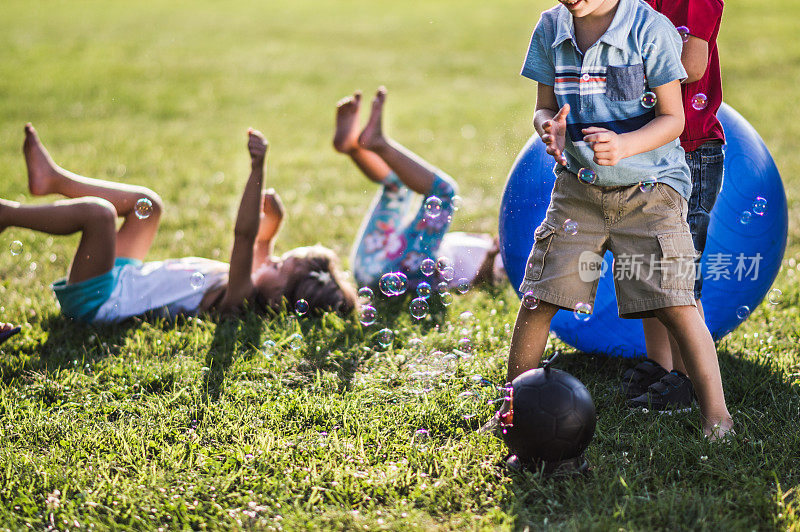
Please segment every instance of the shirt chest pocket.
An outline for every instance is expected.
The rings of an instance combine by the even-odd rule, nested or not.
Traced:
[[[643,63],[624,66],[607,66],[606,96],[612,101],[624,101],[637,99],[641,97],[645,90],[645,80]]]

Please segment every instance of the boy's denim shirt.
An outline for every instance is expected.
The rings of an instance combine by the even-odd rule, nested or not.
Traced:
[[[594,126],[605,128],[619,134],[639,129],[655,118],[655,110],[642,105],[641,99],[645,92],[672,81],[685,79],[687,75],[681,63],[682,40],[676,29],[665,16],[655,11],[642,0],[620,0],[612,22],[602,37],[583,54],[579,51],[574,33],[573,18],[564,5],[559,5],[543,13],[534,31],[521,75],[553,87],[559,107],[569,103],[571,108],[567,120],[566,150],[567,168],[575,174],[582,168],[591,168],[597,175],[596,186],[636,185],[650,176],[668,185],[688,199],[691,192],[691,180],[684,152],[677,138],[661,147],[623,159],[613,166],[600,166],[593,162],[594,153],[583,139],[582,129]]]

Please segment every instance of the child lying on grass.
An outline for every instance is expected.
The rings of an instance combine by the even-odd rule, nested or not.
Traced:
[[[191,257],[143,263],[156,234],[164,204],[155,192],[147,188],[84,177],[65,170],[54,163],[30,123],[25,128],[24,153],[28,170],[29,190],[34,195],[60,194],[68,198],[48,205],[24,205],[0,198],[0,232],[12,225],[56,235],[66,235],[81,231],[81,238],[66,278],[52,284],[64,315],[81,321],[93,323],[119,322],[154,310],[168,316],[213,311],[228,313],[238,311],[249,301],[262,310],[279,308],[285,299],[291,308],[303,298],[311,311],[329,310],[348,315],[356,306],[355,290],[343,278],[336,255],[329,249],[319,246],[296,248],[279,257],[273,256],[274,241],[283,220],[284,211],[278,196],[273,191],[261,192],[268,144],[262,134],[253,130],[248,131],[251,168],[236,219],[230,264],[203,258]],[[120,229],[116,227],[117,217],[124,218]]]

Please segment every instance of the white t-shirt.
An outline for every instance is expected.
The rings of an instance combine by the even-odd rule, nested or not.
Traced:
[[[228,279],[229,265],[223,262],[197,257],[184,258],[124,265],[116,273],[116,283],[111,295],[98,310],[93,321],[105,323],[117,322],[155,310],[160,312],[166,317],[173,317],[182,314],[191,314],[196,312],[205,294],[209,291],[225,284]]]
[[[475,278],[489,251],[493,246],[493,238],[486,234],[475,234],[460,232],[448,232],[444,237],[437,251],[439,257],[443,256],[452,260],[454,271],[454,277],[449,283],[451,287],[455,287],[460,279],[465,278],[472,282]],[[493,269],[495,278],[499,278],[505,275],[505,272],[500,254],[498,253],[494,260]]]

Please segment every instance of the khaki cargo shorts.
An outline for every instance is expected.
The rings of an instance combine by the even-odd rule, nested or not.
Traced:
[[[574,311],[580,302],[593,306],[600,276],[613,274],[619,313],[621,318],[639,318],[652,316],[655,309],[695,304],[693,293],[696,254],[687,221],[687,201],[674,189],[662,183],[650,184],[650,190],[643,190],[638,186],[603,187],[584,184],[573,173],[562,169],[557,175],[545,219],[535,231],[535,240],[520,289],[522,293],[531,292],[534,298]],[[613,272],[603,272],[601,266],[606,249],[614,254]]]

